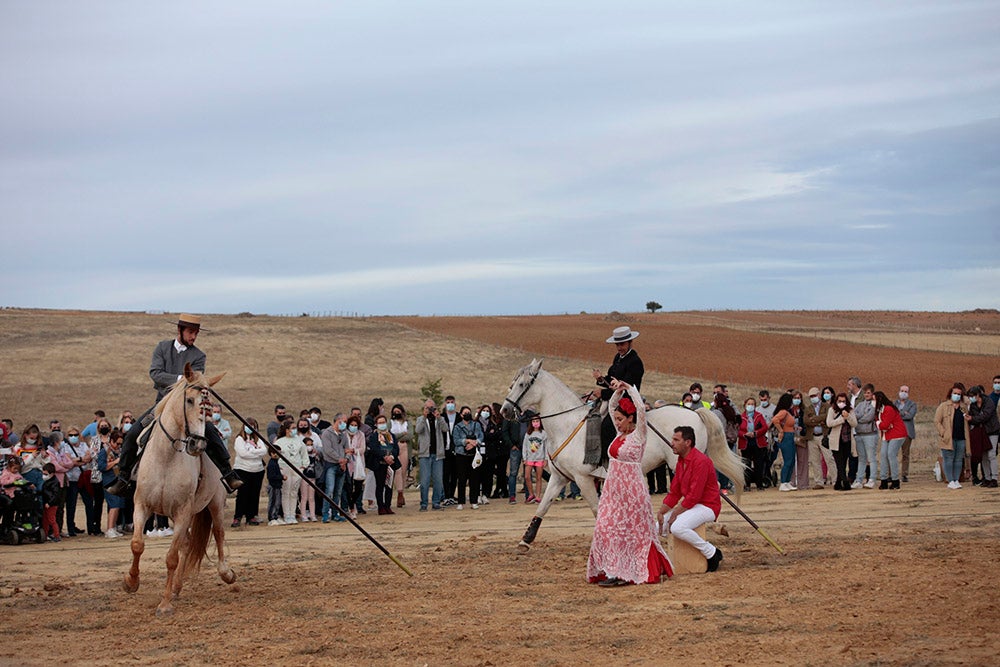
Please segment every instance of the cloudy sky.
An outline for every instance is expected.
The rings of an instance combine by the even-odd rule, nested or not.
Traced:
[[[423,2],[5,2],[0,10],[0,224],[5,253],[0,276],[0,306],[261,313],[344,311],[377,314],[478,314],[640,310],[653,299],[669,310],[721,308],[878,308],[952,310],[1000,305],[1000,2],[662,2]]]

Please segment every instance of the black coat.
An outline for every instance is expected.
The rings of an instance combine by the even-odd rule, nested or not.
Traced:
[[[601,396],[602,400],[609,401],[615,392],[608,386],[612,378],[620,380],[634,386],[637,390],[641,390],[641,384],[644,373],[644,366],[639,356],[634,349],[630,349],[623,358],[616,354],[606,376],[597,380],[597,384],[602,387]]]

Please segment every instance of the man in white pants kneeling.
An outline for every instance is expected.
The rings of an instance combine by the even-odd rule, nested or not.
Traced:
[[[722,551],[699,536],[696,529],[703,524],[714,521],[718,516],[721,509],[720,489],[712,460],[706,455],[695,448],[695,434],[691,426],[681,426],[674,429],[671,446],[678,460],[669,492],[664,499],[657,518],[661,526],[665,519],[672,535],[692,545],[707,559],[707,570],[715,572],[723,559]]]

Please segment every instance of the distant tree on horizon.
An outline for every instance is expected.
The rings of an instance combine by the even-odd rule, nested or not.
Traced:
[[[646,309],[651,313],[655,313],[657,310],[662,309],[662,305],[655,301],[650,301],[646,303]]]

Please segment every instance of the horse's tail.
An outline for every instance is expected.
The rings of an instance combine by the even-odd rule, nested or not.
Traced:
[[[196,514],[192,519],[189,531],[188,549],[183,576],[184,578],[200,569],[201,564],[208,552],[208,544],[213,532],[213,520],[211,510],[207,507]]]
[[[727,442],[723,428],[719,420],[712,412],[705,408],[700,408],[696,410],[708,433],[708,442],[706,448],[706,453],[712,460],[717,470],[732,480],[737,503],[743,491],[745,468],[741,457],[731,450]]]

